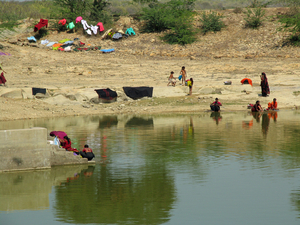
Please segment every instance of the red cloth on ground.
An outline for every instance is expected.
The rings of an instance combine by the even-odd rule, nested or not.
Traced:
[[[6,82],[6,80],[4,76],[4,75],[3,71],[0,76],[0,84],[5,84]]]
[[[245,78],[241,80],[241,83],[244,84],[246,80],[246,84],[248,82],[252,87],[252,80],[248,78]]]
[[[39,30],[43,27],[46,26],[47,29],[48,25],[48,20],[44,19],[40,19],[40,22],[37,24],[36,24],[34,28],[34,32],[38,31]]]
[[[58,24],[61,24],[63,26],[67,23],[66,19],[63,19],[59,21]]]

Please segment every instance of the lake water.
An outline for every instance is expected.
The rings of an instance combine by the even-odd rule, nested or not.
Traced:
[[[0,129],[17,129],[38,126],[47,128],[49,132],[53,130],[65,130],[73,142],[73,147],[82,149],[85,143],[89,144],[96,156],[96,166],[63,166],[41,171],[14,172],[0,174],[0,225],[31,225],[35,224],[52,225],[77,224],[165,224],[246,225],[287,224],[291,225],[300,223],[300,147],[299,143],[300,127],[300,111],[282,111],[273,114],[264,114],[259,117],[246,113],[203,113],[188,115],[165,115],[141,117],[135,116],[101,116],[57,118],[33,120],[0,122]]]

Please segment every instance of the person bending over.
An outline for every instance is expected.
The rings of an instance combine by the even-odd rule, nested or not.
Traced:
[[[222,106],[222,105],[218,100],[218,98],[216,98],[214,102],[210,105],[210,107],[212,111],[219,112],[220,110],[220,106]]]

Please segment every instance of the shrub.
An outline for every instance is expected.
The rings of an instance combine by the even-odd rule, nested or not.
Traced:
[[[162,37],[163,40],[170,44],[178,44],[183,45],[190,44],[196,41],[196,39],[195,34],[196,34],[195,30],[191,24],[191,22],[183,18],[179,18],[175,26],[171,28],[170,32],[169,32]]]
[[[202,23],[201,29],[203,34],[205,34],[210,31],[216,32],[221,30],[225,25],[224,24],[222,20],[221,22],[222,15],[219,15],[215,12],[210,11],[212,12],[208,13],[203,12],[200,19]]]
[[[245,26],[250,28],[257,29],[260,25],[261,27],[263,20],[264,15],[265,17],[265,10],[263,10],[260,6],[259,8],[251,9],[247,9],[247,11],[245,13],[246,17],[243,19],[246,21],[246,25]]]
[[[283,16],[278,20],[283,24],[280,29],[281,30],[283,30],[288,31],[292,33],[290,37],[289,38],[289,42],[294,45],[300,46],[300,13],[298,13],[294,15],[287,15]]]
[[[236,8],[232,11],[236,14],[239,14],[243,12],[243,9],[240,7],[234,7]]]

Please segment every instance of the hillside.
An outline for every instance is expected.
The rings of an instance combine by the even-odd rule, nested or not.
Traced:
[[[58,32],[50,27],[49,34],[43,38],[52,41],[58,41],[66,38],[70,39],[79,38],[87,47],[100,46],[104,49],[114,48],[116,52],[104,54],[97,50],[77,52],[65,52],[55,51],[38,43],[28,43],[27,37],[34,35],[33,28],[35,21],[29,19],[23,20],[19,27],[14,33],[2,32],[2,40],[0,44],[5,47],[0,50],[11,55],[0,55],[0,60],[6,72],[7,86],[0,86],[0,120],[78,115],[118,113],[125,114],[141,114],[206,111],[209,107],[209,103],[217,96],[223,104],[223,110],[247,110],[247,103],[254,103],[258,98],[264,107],[276,96],[280,108],[299,108],[300,92],[300,64],[299,60],[300,54],[299,48],[283,45],[288,34],[278,31],[277,15],[285,13],[287,9],[283,8],[268,8],[266,13],[267,19],[258,30],[244,29],[243,14],[236,14],[231,10],[221,11],[226,27],[220,32],[203,35],[199,34],[197,42],[187,46],[169,45],[162,42],[159,38],[160,34],[139,34],[140,22],[128,17],[122,17],[113,27],[117,30],[132,27],[138,34],[118,41],[106,39],[101,41],[101,36],[86,36],[81,29],[74,33]],[[186,96],[188,88],[177,83],[176,87],[167,87],[167,77],[173,69],[177,77],[182,65],[186,66],[188,77],[194,78],[193,96]],[[154,86],[153,98],[136,101],[126,98],[122,89],[125,86]],[[109,88],[118,92],[118,101],[110,104],[100,104],[92,101],[97,95],[94,89]],[[271,91],[270,97],[265,98],[260,97],[259,75],[265,71],[268,77]],[[40,100],[31,95],[31,87],[38,87],[47,88],[49,94]],[[247,77],[253,80],[253,86],[241,85],[240,80]],[[223,85],[226,80],[232,81],[232,85]],[[195,18],[195,25],[199,26],[199,18]]]

